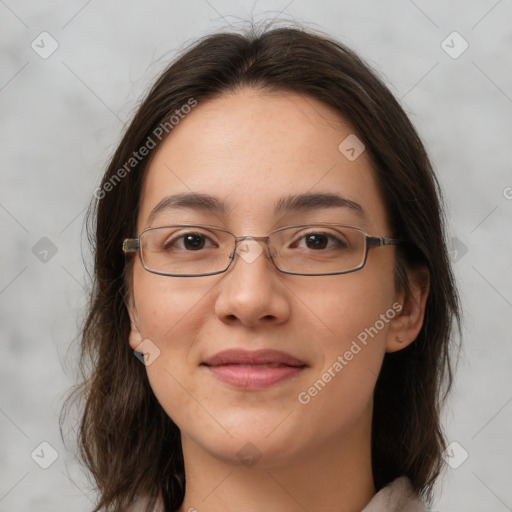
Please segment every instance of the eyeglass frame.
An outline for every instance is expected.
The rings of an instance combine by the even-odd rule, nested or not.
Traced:
[[[377,237],[368,235],[362,228],[350,225],[335,223],[323,223],[314,223],[284,226],[273,231],[266,236],[256,237],[248,235],[240,236],[235,235],[227,229],[217,226],[201,224],[183,224],[159,226],[151,226],[146,228],[135,238],[127,238],[123,240],[122,249],[126,257],[129,253],[137,253],[145,270],[153,274],[171,277],[200,277],[220,274],[226,272],[231,266],[235,259],[235,255],[237,251],[238,243],[245,240],[265,241],[268,251],[268,255],[275,267],[279,272],[291,275],[310,276],[340,275],[350,273],[361,270],[366,265],[369,249],[402,244],[406,242],[406,240],[387,237]],[[365,238],[365,251],[363,260],[360,266],[346,271],[315,274],[308,274],[286,271],[279,268],[273,258],[271,248],[269,244],[271,235],[275,233],[286,229],[293,228],[308,227],[309,226],[323,226],[342,227],[354,229],[362,233]],[[174,274],[156,271],[148,268],[142,256],[142,251],[140,238],[145,232],[169,227],[198,228],[209,228],[222,231],[230,235],[234,238],[234,247],[233,251],[229,256],[229,262],[225,269],[213,272],[197,274]]]

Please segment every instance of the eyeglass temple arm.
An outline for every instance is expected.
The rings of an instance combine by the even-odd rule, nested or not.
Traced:
[[[138,252],[140,247],[139,239],[137,238],[132,239],[128,238],[123,241],[123,245],[122,248],[125,254],[126,253]]]
[[[381,247],[389,245],[398,245],[406,242],[403,240],[384,237],[374,237],[368,236],[367,239],[369,248],[370,247]]]

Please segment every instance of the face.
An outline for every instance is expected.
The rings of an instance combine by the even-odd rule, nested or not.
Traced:
[[[355,432],[370,424],[373,391],[385,351],[394,349],[395,339],[403,334],[400,316],[392,305],[404,302],[394,285],[394,247],[370,249],[365,267],[358,272],[329,276],[299,276],[280,273],[264,250],[254,261],[247,261],[238,254],[228,271],[217,275],[197,277],[170,277],[146,272],[136,254],[133,266],[133,295],[130,311],[132,319],[131,348],[135,350],[142,340],[149,340],[161,352],[146,368],[150,384],[160,404],[193,445],[221,459],[237,461],[239,451],[250,441],[262,456],[260,464],[267,467],[300,459],[321,446],[333,447],[354,438]],[[138,234],[147,227],[174,224],[207,224],[225,228],[237,235],[265,236],[282,226],[320,222],[346,224],[363,228],[371,236],[391,236],[386,210],[375,181],[368,151],[351,161],[337,148],[355,130],[323,103],[292,93],[267,93],[248,89],[200,103],[177,125],[152,158],[145,178],[138,221]],[[204,362],[225,349],[259,350],[270,349],[284,352],[306,364],[285,379],[263,387],[240,386],[220,379]],[[308,208],[275,212],[275,206],[283,197],[321,193],[338,195],[360,205],[361,212],[349,207],[310,204]],[[193,193],[214,196],[226,205],[224,212],[186,206],[163,209],[149,220],[153,208],[169,195]]]

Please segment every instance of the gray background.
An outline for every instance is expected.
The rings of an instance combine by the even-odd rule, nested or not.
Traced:
[[[57,421],[62,401],[75,376],[77,330],[86,300],[87,274],[83,264],[91,259],[82,230],[85,209],[122,131],[148,86],[178,50],[199,36],[218,29],[243,27],[243,20],[281,19],[301,21],[335,36],[361,53],[386,79],[419,130],[429,150],[446,194],[455,268],[465,309],[464,344],[454,390],[445,415],[448,437],[453,444],[448,469],[434,508],[443,512],[512,511],[512,436],[512,352],[510,334],[512,308],[511,245],[512,193],[511,152],[512,74],[510,70],[512,0],[452,1],[397,0],[236,2],[227,0],[162,1],[71,1],[39,2],[0,0],[1,63],[0,67],[1,153],[0,217],[2,238],[0,273],[1,328],[0,471],[0,511],[90,511],[93,494],[83,473],[61,441]],[[42,32],[48,31],[60,46],[45,60],[39,55],[51,49],[51,41]],[[447,36],[456,30],[470,46],[458,58],[452,56],[463,48],[463,40]],[[47,470],[37,465],[51,462],[52,450],[40,442],[47,441],[59,455]]]

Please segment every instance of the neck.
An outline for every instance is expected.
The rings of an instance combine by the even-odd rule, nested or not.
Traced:
[[[205,450],[187,436],[182,434],[182,445],[185,464],[186,482],[186,492],[184,501],[178,512],[200,511],[217,512],[262,512],[298,512],[322,510],[322,512],[360,512],[375,494],[371,465],[371,409],[347,432],[341,433],[336,440],[326,439],[284,461],[263,464],[264,457],[252,467],[247,467],[238,460],[221,460]]]

